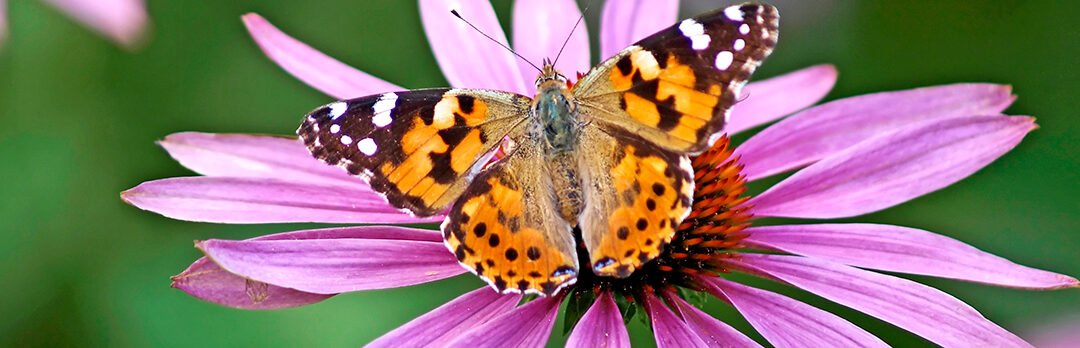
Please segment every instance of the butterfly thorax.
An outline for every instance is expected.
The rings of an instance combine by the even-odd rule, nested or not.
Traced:
[[[533,135],[542,138],[544,156],[548,173],[550,173],[560,213],[571,225],[576,225],[578,215],[581,211],[582,203],[581,184],[578,172],[578,150],[582,125],[578,119],[576,101],[567,86],[567,79],[555,70],[551,63],[545,62],[543,71],[536,81],[537,94],[532,103]]]
[[[543,71],[537,80],[537,94],[533,101],[532,110],[537,131],[542,134],[549,156],[575,151],[578,142],[580,125],[576,114],[577,105],[567,86],[567,79],[549,64],[545,64]]]

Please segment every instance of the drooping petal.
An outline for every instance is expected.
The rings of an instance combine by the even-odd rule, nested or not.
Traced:
[[[514,309],[522,296],[514,294],[500,294],[486,286],[461,296],[391,331],[366,345],[367,348],[384,347],[420,347],[445,342],[456,337],[473,328]]]
[[[870,333],[835,315],[796,300],[771,292],[750,287],[714,277],[699,277],[698,280],[704,285],[707,292],[732,304],[766,340],[778,347],[888,347],[886,343]]]
[[[949,118],[997,114],[1004,109],[1015,99],[1009,86],[988,84],[956,84],[943,86],[921,88],[903,91],[877,93],[838,100],[812,108],[787,118],[754,135],[735,150],[735,155],[740,156],[745,167],[742,173],[752,180],[804,166],[870,138],[926,121],[939,121]],[[732,122],[741,122],[733,118]]]
[[[785,252],[834,261],[858,267],[888,271],[942,277],[993,285],[1027,289],[1054,289],[1078,286],[1077,279],[1067,276],[1019,265],[997,256],[977,249],[954,239],[927,231],[906,227],[872,224],[808,224],[752,227],[744,230],[750,235],[741,241],[748,247]]]
[[[678,17],[678,0],[621,0],[619,1],[605,1],[601,22],[600,43],[600,55],[602,60],[612,56],[630,45],[675,23]]]
[[[370,190],[338,185],[325,185],[291,182],[262,178],[206,177],[175,177],[143,183],[122,193],[120,197],[131,205],[175,219],[203,222],[232,223],[273,223],[296,222],[347,223],[428,223],[442,221],[442,216],[415,217],[393,208],[382,197]]]
[[[179,289],[197,298],[210,302],[234,308],[259,310],[287,308],[300,306],[319,302],[334,295],[332,294],[315,294],[269,284],[244,278],[224,270],[206,257],[202,257],[181,273],[172,277],[172,287]]]
[[[608,291],[604,291],[580,319],[567,339],[566,347],[631,347],[628,333],[619,310]]]
[[[666,306],[650,292],[646,292],[644,304],[649,316],[655,339],[658,348],[673,347],[708,347],[704,341],[681,320]]]
[[[444,346],[456,348],[519,347],[543,347],[549,338],[563,295],[539,298],[476,327],[449,342]]]
[[[148,22],[148,16],[142,0],[44,0],[53,6],[119,44],[130,47],[138,43]]]
[[[346,171],[340,168],[328,165],[314,158],[306,149],[303,142],[294,137],[242,134],[221,134],[189,132],[171,134],[159,142],[173,158],[186,167],[202,175],[208,176],[270,178],[286,181],[352,186],[358,189],[364,189],[369,186],[358,178],[348,175]]]
[[[803,289],[838,303],[878,318],[946,347],[963,346],[988,347],[1025,347],[1030,346],[1020,338],[991,322],[965,303],[939,290],[905,279],[867,271],[827,261],[795,256],[758,254],[742,254],[738,261],[724,260],[723,265],[730,268],[778,280]]]
[[[349,99],[389,91],[402,90],[402,88],[353,68],[318,51],[280,31],[269,22],[257,14],[249,13],[241,17],[251,35],[267,56],[292,75],[310,86],[338,99]]]
[[[438,231],[389,226],[361,226],[346,228],[329,229],[327,238],[305,239],[208,240],[195,243],[208,257],[229,272],[248,278],[276,285],[319,294],[331,294],[354,291],[393,288],[423,283],[451,277],[466,272],[444,246]]]
[[[711,347],[761,347],[761,345],[727,324],[694,307],[678,296],[664,296],[667,303],[672,304],[676,312],[683,320],[686,325],[704,342]]]
[[[984,116],[968,116],[923,123],[865,141],[801,170],[749,201],[753,214],[765,216],[808,218],[836,218],[860,215],[886,208],[947,186],[977,171],[1017,145],[1028,132],[1037,127],[1032,117]]]
[[[723,129],[729,134],[733,134],[766,123],[770,122],[810,106],[819,101],[830,91],[835,84],[838,73],[835,67],[831,65],[817,65],[768,79],[750,83],[743,87],[741,94],[742,100],[734,105],[727,123]]]
[[[447,80],[454,88],[481,88],[502,90],[520,93],[527,93],[527,86],[518,67],[517,58],[506,49],[488,39],[451,13],[453,9],[484,33],[490,36],[503,45],[507,44],[506,36],[499,24],[491,4],[486,0],[420,0],[421,17],[427,37],[435,56]]]
[[[588,32],[583,18],[575,30],[574,25],[582,15],[574,0],[520,0],[514,2],[513,25],[513,45],[516,52],[535,64],[541,64],[544,58],[553,60],[558,57],[556,68],[573,80],[576,72],[587,72],[590,68]],[[535,94],[535,85],[531,83],[540,73],[527,62],[517,59],[518,67],[527,88],[525,95],[531,96]],[[558,55],[564,42],[566,42],[565,49]]]

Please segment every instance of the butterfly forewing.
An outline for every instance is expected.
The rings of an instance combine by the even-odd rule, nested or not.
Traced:
[[[428,216],[442,212],[467,186],[471,177],[487,162],[488,156],[504,137],[522,122],[521,116],[528,108],[530,99],[510,93],[476,90],[429,89],[387,93],[332,103],[310,112],[297,132],[314,156],[328,163],[345,168],[351,173],[365,178],[374,190],[385,195],[389,203],[417,215]]]
[[[771,53],[778,36],[778,12],[771,6],[760,4],[742,4],[687,19],[640,41],[599,65],[574,86],[574,92],[583,108],[583,116],[597,121],[608,128],[640,135],[661,147],[683,153],[697,153],[707,148],[712,135],[722,130],[728,112],[739,96],[739,91],[762,61]]]

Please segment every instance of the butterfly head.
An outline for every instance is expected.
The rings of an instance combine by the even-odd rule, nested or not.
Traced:
[[[543,67],[540,74],[537,78],[535,82],[538,91],[542,90],[545,87],[556,87],[561,86],[565,88],[568,86],[568,79],[560,72],[555,69],[553,63],[546,58],[543,63]]]

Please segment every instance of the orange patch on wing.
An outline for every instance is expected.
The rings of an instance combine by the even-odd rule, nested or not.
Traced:
[[[440,129],[445,129],[455,125],[456,117],[460,116],[468,126],[474,126],[483,122],[487,116],[487,105],[478,99],[472,99],[472,105],[470,111],[463,110],[456,95],[449,95],[442,98],[434,107],[433,122],[431,126]]]
[[[656,98],[659,100],[666,100],[669,98],[674,98],[674,106],[677,111],[683,114],[688,115],[702,119],[711,119],[714,108],[718,101],[718,97],[678,84],[669,82],[665,80],[661,80],[658,85]]]
[[[626,105],[625,111],[633,118],[645,125],[655,127],[660,121],[660,115],[655,103],[632,93],[625,93],[623,97]]]
[[[484,144],[481,140],[480,129],[472,129],[451,151],[451,159],[450,164],[452,169],[457,173],[465,173],[471,164],[476,161],[476,157],[482,149]]]

